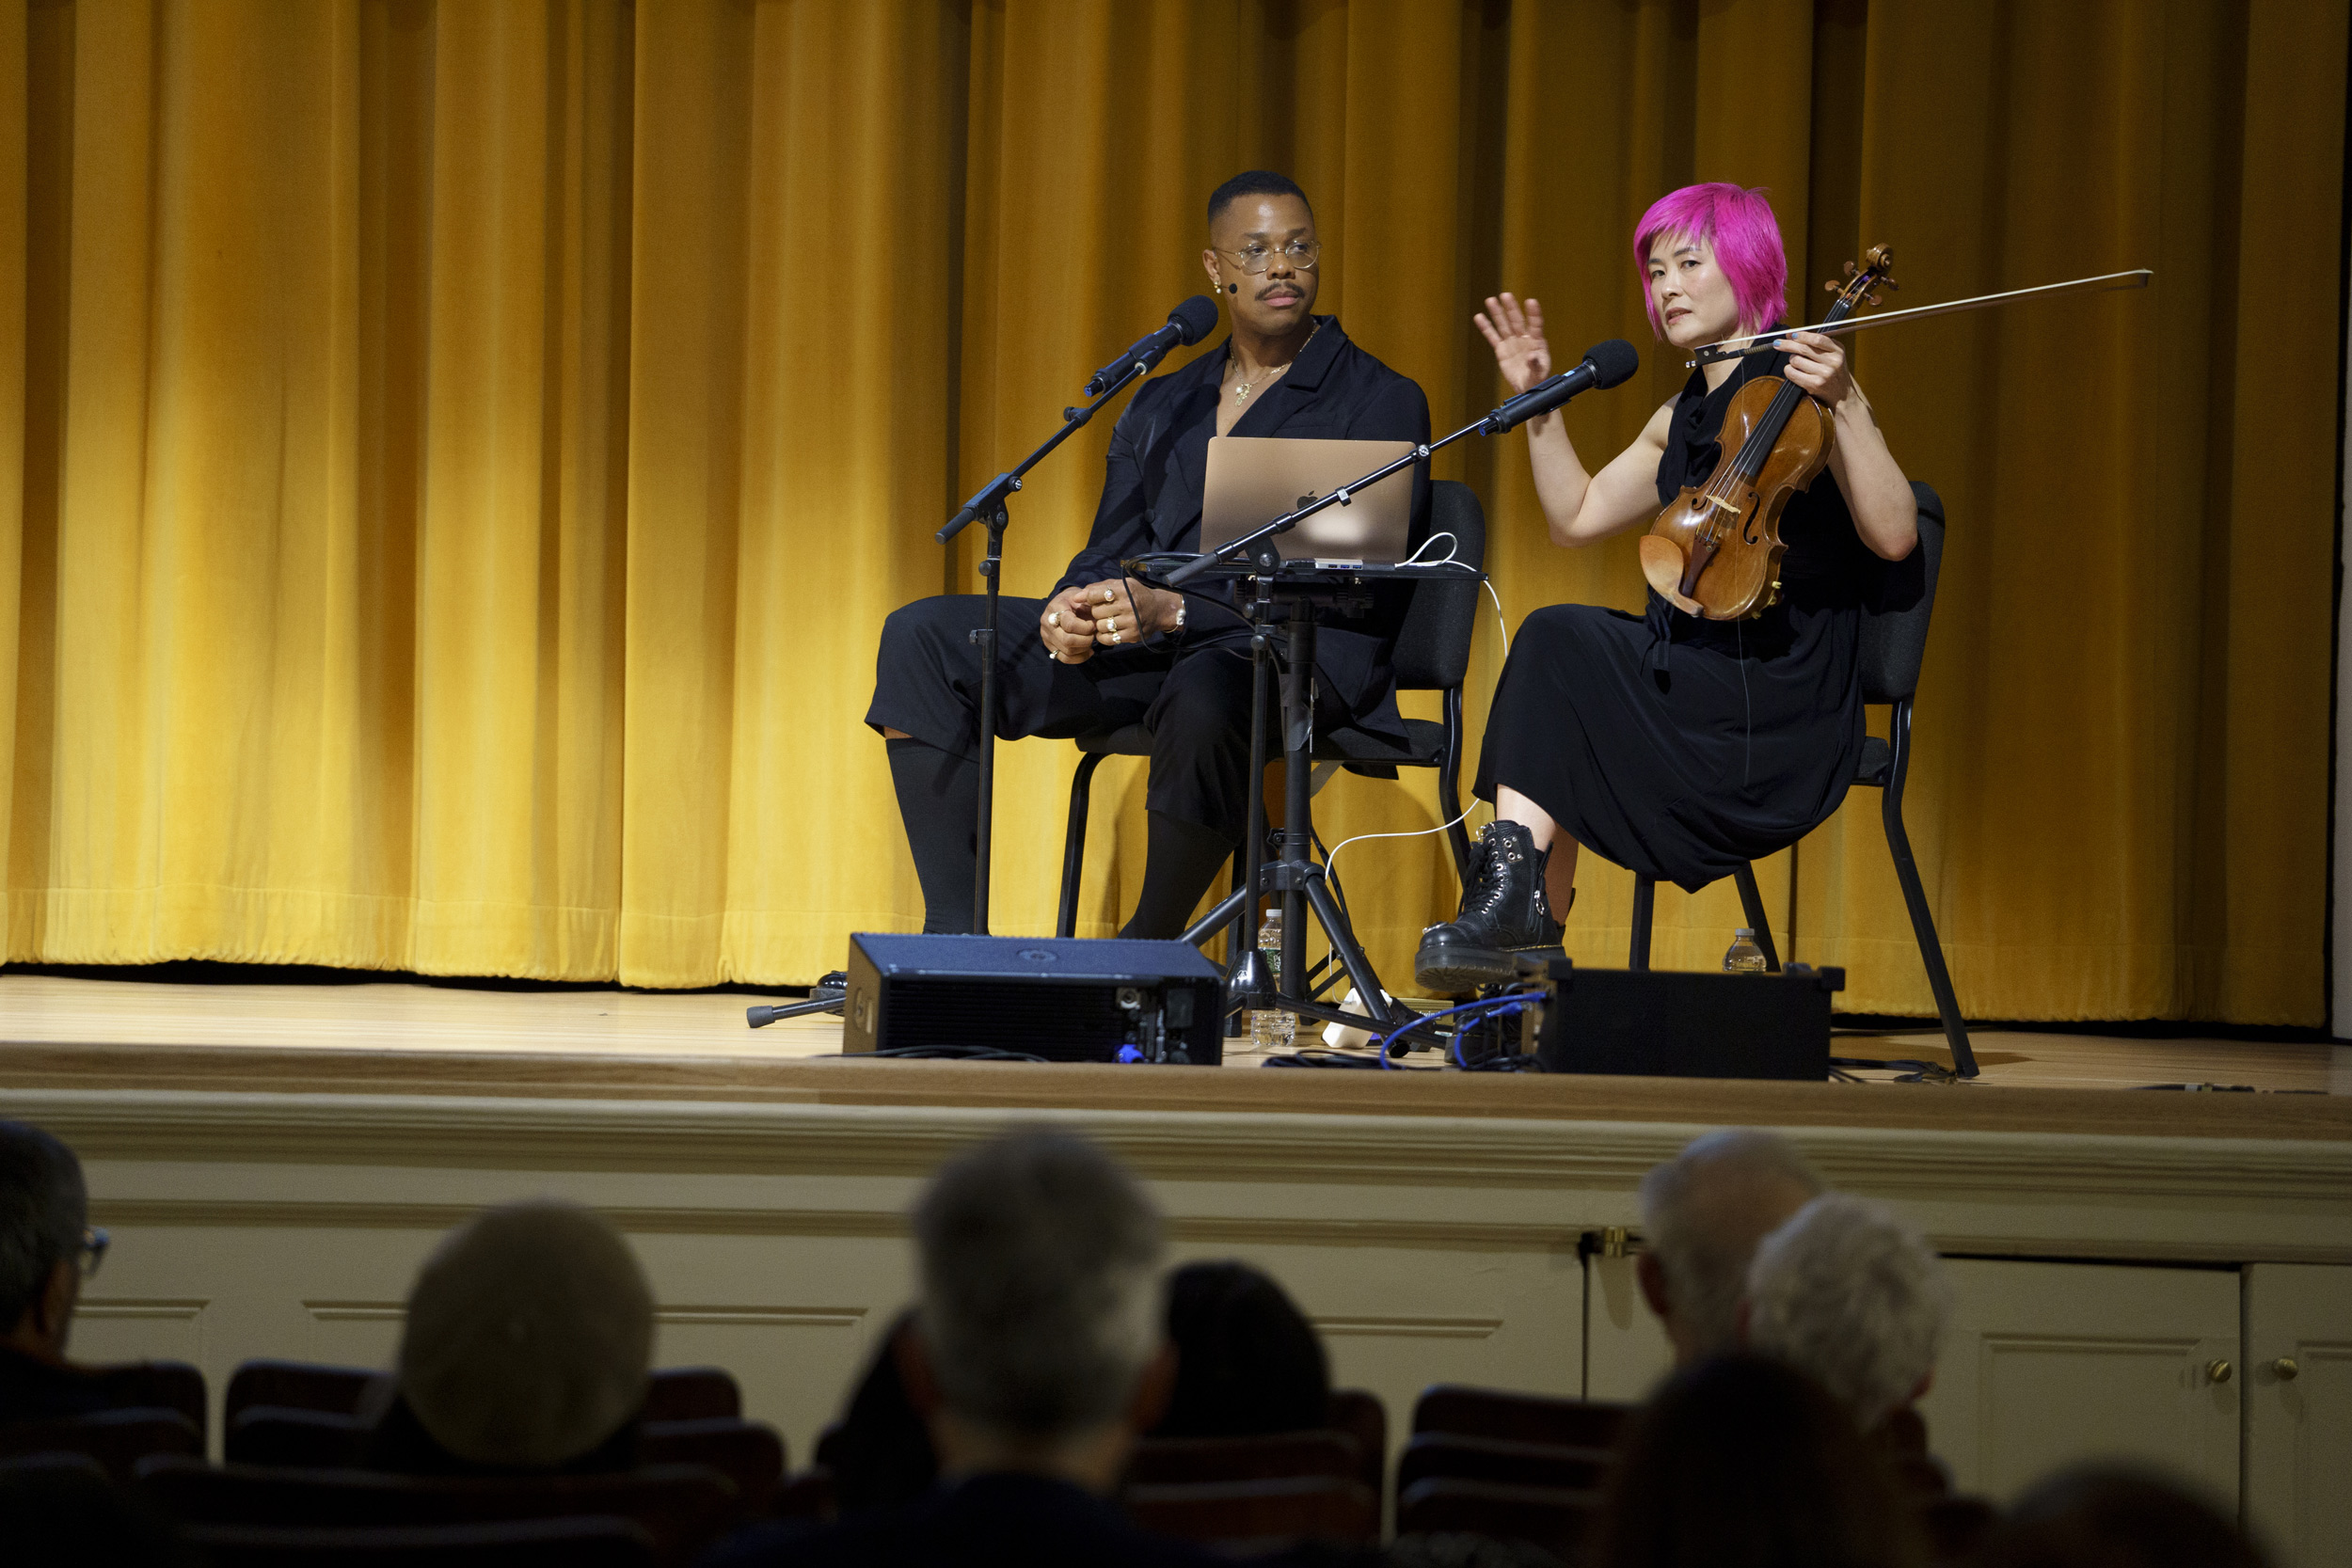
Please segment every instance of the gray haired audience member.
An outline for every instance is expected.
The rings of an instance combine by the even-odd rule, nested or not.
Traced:
[[[708,1560],[712,1568],[996,1564],[1204,1568],[1224,1560],[1187,1544],[1140,1533],[1108,1499],[1135,1441],[1162,1414],[1175,1371],[1163,1332],[1161,1215],[1135,1178],[1087,1140],[1052,1131],[1011,1133],[964,1153],[943,1166],[913,1213],[920,1286],[914,1332],[898,1340],[907,1396],[928,1423],[942,1467],[941,1482],[909,1506],[867,1512],[814,1533],[781,1524],[754,1528]]]
[[[377,1423],[369,1459],[374,1466],[414,1472],[517,1472],[626,1469],[633,1461],[634,1421],[646,1394],[653,1336],[654,1296],[627,1243],[604,1221],[578,1205],[549,1199],[511,1204],[485,1211],[448,1235],[421,1268],[410,1294],[390,1406]]]
[[[40,1128],[0,1120],[0,1421],[52,1419],[92,1414],[124,1402],[105,1380],[68,1363],[66,1354],[82,1281],[83,1258],[93,1254],[94,1241],[87,1227],[87,1192],[79,1162],[68,1146]]]
[[[1661,1321],[1680,1366],[1738,1348],[1740,1307],[1756,1244],[1824,1190],[1822,1182],[1788,1140],[1772,1132],[1728,1128],[1701,1137],[1646,1174],[1640,1187],[1645,1247],[1637,1261],[1637,1275],[1645,1302]]]
[[[1923,1240],[1883,1205],[1850,1195],[1827,1194],[1814,1199],[1759,1243],[1749,1272],[1745,1313],[1748,1347],[1804,1370],[1839,1400],[1866,1432],[1924,1394],[1931,1382],[1938,1344],[1950,1309],[1950,1292],[1941,1263]]]

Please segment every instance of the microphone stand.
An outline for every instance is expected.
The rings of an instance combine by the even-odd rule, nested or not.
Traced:
[[[1287,653],[1281,697],[1286,781],[1281,853],[1270,863],[1263,860],[1262,791],[1253,784],[1242,886],[1183,933],[1183,940],[1199,944],[1231,923],[1243,933],[1244,949],[1229,963],[1229,1007],[1270,1004],[1303,1017],[1360,1027],[1385,1036],[1407,1021],[1410,1011],[1389,999],[1311,853],[1312,694],[1317,603],[1342,604],[1349,597],[1338,579],[1373,575],[1296,568],[1287,572],[1273,539],[1321,510],[1352,504],[1353,495],[1428,459],[1433,453],[1476,432],[1500,435],[1566,402],[1572,391],[1548,407],[1500,409],[1438,440],[1423,443],[1346,485],[1186,562],[1166,575],[1165,587],[1176,588],[1248,552],[1257,586],[1251,606],[1253,663],[1251,778],[1256,781],[1263,765],[1263,663],[1276,635],[1271,623],[1276,601],[1288,602]],[[1365,1011],[1357,1015],[1315,1001],[1305,986],[1306,917],[1311,911],[1319,922],[1342,970],[1356,989]],[[1279,989],[1273,984],[1248,932],[1247,914],[1268,891],[1283,899],[1283,947]]]
[[[1099,409],[1137,379],[1149,374],[1166,355],[1166,350],[1135,358],[1104,392],[1083,406],[1064,408],[1062,426],[1010,471],[997,475],[975,493],[934,536],[944,546],[976,519],[987,527],[987,548],[978,571],[986,585],[982,625],[967,635],[980,652],[979,756],[978,813],[975,852],[974,933],[988,935],[993,815],[993,752],[997,714],[995,655],[998,641],[997,618],[1003,535],[1009,524],[1009,496],[1022,488],[1024,476],[1074,433],[1086,425]]]

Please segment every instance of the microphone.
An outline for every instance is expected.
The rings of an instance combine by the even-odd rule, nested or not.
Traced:
[[[1153,365],[1173,347],[1196,343],[1215,328],[1218,319],[1218,309],[1211,297],[1195,295],[1171,310],[1167,325],[1139,340],[1117,358],[1094,373],[1086,386],[1087,394],[1097,397],[1106,391],[1138,360]]]
[[[1481,428],[1488,435],[1502,435],[1529,420],[1553,411],[1585,389],[1613,388],[1629,378],[1639,367],[1638,352],[1625,340],[1611,340],[1593,346],[1578,366],[1506,401],[1481,422]]]

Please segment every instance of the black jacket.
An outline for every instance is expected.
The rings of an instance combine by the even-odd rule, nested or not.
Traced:
[[[1116,423],[1110,443],[1104,491],[1088,545],[1072,562],[1055,590],[1121,578],[1123,560],[1151,552],[1196,549],[1201,522],[1207,445],[1213,435],[1227,352],[1223,343],[1179,371],[1145,382]],[[1231,436],[1426,441],[1431,434],[1427,400],[1416,383],[1391,370],[1350,341],[1335,317],[1327,317],[1293,364],[1235,423]],[[1401,741],[1405,733],[1394,704],[1390,654],[1409,592],[1400,584],[1382,587],[1371,610],[1358,618],[1320,617],[1317,666],[1325,689],[1343,697],[1359,728]],[[1230,590],[1190,593],[1186,643],[1237,635],[1233,615],[1202,607],[1203,599],[1232,604]],[[1416,546],[1426,536],[1429,495],[1425,464],[1414,472],[1411,539]]]

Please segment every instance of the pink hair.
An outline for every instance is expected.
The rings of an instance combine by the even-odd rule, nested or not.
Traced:
[[[1657,200],[1641,218],[1633,244],[1638,276],[1642,280],[1645,310],[1660,340],[1664,338],[1663,323],[1648,286],[1647,270],[1651,249],[1661,235],[1692,238],[1709,246],[1716,263],[1730,282],[1744,329],[1761,329],[1782,316],[1787,309],[1788,266],[1780,229],[1762,189],[1747,190],[1731,183],[1712,182],[1686,186]]]

